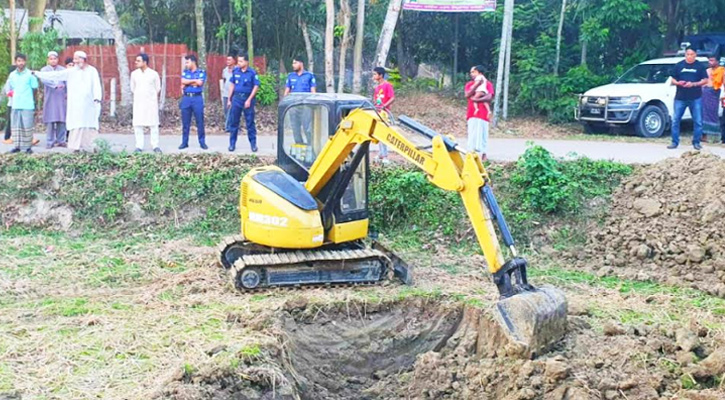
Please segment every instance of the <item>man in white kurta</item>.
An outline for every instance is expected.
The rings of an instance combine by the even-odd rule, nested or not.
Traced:
[[[161,89],[161,83],[158,73],[152,69],[148,67],[149,58],[147,54],[141,54],[136,57],[135,64],[137,69],[132,72],[130,82],[133,95],[133,122],[136,144],[136,152],[142,152],[144,147],[144,130],[147,126],[150,131],[150,141],[154,152],[161,153],[159,146],[159,109],[158,96]]]
[[[98,71],[93,67],[87,64],[87,54],[82,51],[76,51],[74,55],[74,67],[61,71],[35,72],[36,76],[44,80],[66,81],[66,85],[68,93],[66,124],[71,136],[68,140],[68,148],[75,151],[93,151],[94,142],[98,136],[99,120],[101,110],[102,88]]]

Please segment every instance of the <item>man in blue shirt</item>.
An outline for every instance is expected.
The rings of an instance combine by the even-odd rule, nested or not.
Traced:
[[[229,127],[230,139],[229,152],[235,151],[241,116],[243,113],[246,123],[247,132],[252,151],[257,153],[258,149],[256,143],[255,106],[255,97],[259,89],[260,83],[258,76],[255,70],[249,67],[249,62],[246,55],[240,55],[238,58],[238,67],[234,69],[231,79],[232,86],[228,94],[228,106],[231,108],[229,120]]]
[[[197,66],[198,60],[195,55],[187,55],[185,58],[185,65],[186,69],[183,71],[181,80],[183,95],[180,106],[182,117],[182,143],[179,147],[180,150],[188,148],[189,133],[190,129],[192,114],[195,118],[199,143],[201,148],[205,150],[209,148],[205,143],[204,116],[204,110],[203,87],[207,77],[206,72]]]
[[[304,70],[304,62],[302,58],[297,57],[293,59],[292,68],[294,72],[290,73],[286,82],[284,96],[294,93],[316,93],[316,80],[314,74]],[[290,115],[295,143],[300,144],[305,144],[305,142],[300,131],[304,130],[307,145],[311,145],[311,122],[312,118],[310,108],[303,106],[299,106],[290,109]]]
[[[13,98],[11,122],[12,139],[15,147],[10,153],[17,153],[24,151],[28,153],[32,153],[31,149],[33,136],[35,103],[34,98],[34,90],[39,88],[39,84],[38,80],[26,67],[26,63],[27,57],[23,54],[18,53],[15,60],[16,70],[9,75],[8,80],[8,86]]]

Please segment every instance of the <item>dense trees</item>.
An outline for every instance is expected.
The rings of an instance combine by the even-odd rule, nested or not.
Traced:
[[[462,81],[471,65],[483,64],[492,80],[496,79],[505,0],[499,0],[496,12],[480,14],[466,13],[452,19],[449,14],[400,11],[401,0],[178,0],[115,0],[119,21],[130,41],[141,43],[145,41],[185,43],[193,49],[222,53],[232,49],[266,56],[273,70],[284,73],[288,69],[291,58],[300,54],[308,55],[308,66],[325,64],[325,73],[319,75],[320,85],[331,89],[364,90],[364,80],[333,81],[345,77],[345,70],[365,71],[377,64],[399,69],[403,79],[415,77],[418,63],[435,64],[444,72],[452,71],[454,56],[452,41],[457,24],[459,42],[458,82]],[[510,76],[512,112],[542,112],[555,120],[569,118],[572,94],[612,78],[638,62],[676,48],[687,33],[725,30],[725,2],[695,0],[516,0],[512,29]],[[105,15],[104,0],[57,0],[57,7],[93,10]],[[196,7],[200,2],[205,5],[199,14]],[[364,19],[358,19],[359,10],[364,10]],[[329,28],[333,38],[324,40]],[[19,5],[41,2],[27,0]]]

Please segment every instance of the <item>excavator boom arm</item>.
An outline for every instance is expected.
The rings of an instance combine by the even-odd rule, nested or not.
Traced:
[[[459,193],[484,255],[489,270],[498,289],[500,298],[492,312],[502,332],[516,346],[504,346],[499,350],[503,353],[515,348],[519,356],[530,358],[548,349],[565,335],[567,306],[564,294],[553,287],[535,288],[528,283],[526,260],[517,256],[513,238],[491,188],[486,170],[477,154],[465,152],[453,141],[406,117],[399,118],[403,124],[430,139],[430,146],[418,147],[387,122],[386,118],[372,110],[358,109],[350,113],[341,123],[337,131],[318,156],[310,171],[306,189],[315,196],[321,191],[357,147],[366,152],[370,143],[383,143],[425,172],[432,183],[442,189]],[[496,225],[505,245],[509,248],[512,258],[505,262],[495,227]]]
[[[497,222],[508,246],[513,249],[513,242],[502,215],[495,204],[493,210],[490,198],[495,200],[488,184],[488,175],[478,156],[473,153],[462,154],[451,140],[440,135],[432,135],[430,150],[419,148],[395,128],[391,126],[376,111],[359,109],[353,111],[341,123],[336,133],[323,149],[310,169],[309,177],[305,185],[308,191],[314,196],[318,194],[358,145],[368,142],[384,144],[424,171],[432,183],[443,189],[460,193],[464,205],[488,265],[489,272],[496,277],[506,265],[493,222]],[[506,288],[507,295],[513,294],[512,288]],[[488,192],[491,196],[484,196]]]

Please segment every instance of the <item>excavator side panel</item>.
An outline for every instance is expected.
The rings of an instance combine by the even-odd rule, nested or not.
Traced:
[[[328,233],[328,241],[337,244],[345,243],[363,239],[367,237],[369,221],[367,218],[360,220],[342,223],[334,224]]]
[[[316,204],[308,202],[302,205],[308,209],[300,208],[300,204],[295,205],[295,198],[286,198],[255,179],[256,174],[271,173],[286,174],[277,167],[262,167],[252,171],[243,179],[240,200],[240,210],[242,225],[242,235],[254,243],[275,248],[298,249],[308,249],[320,247],[324,242],[324,231],[319,210],[313,208]]]

